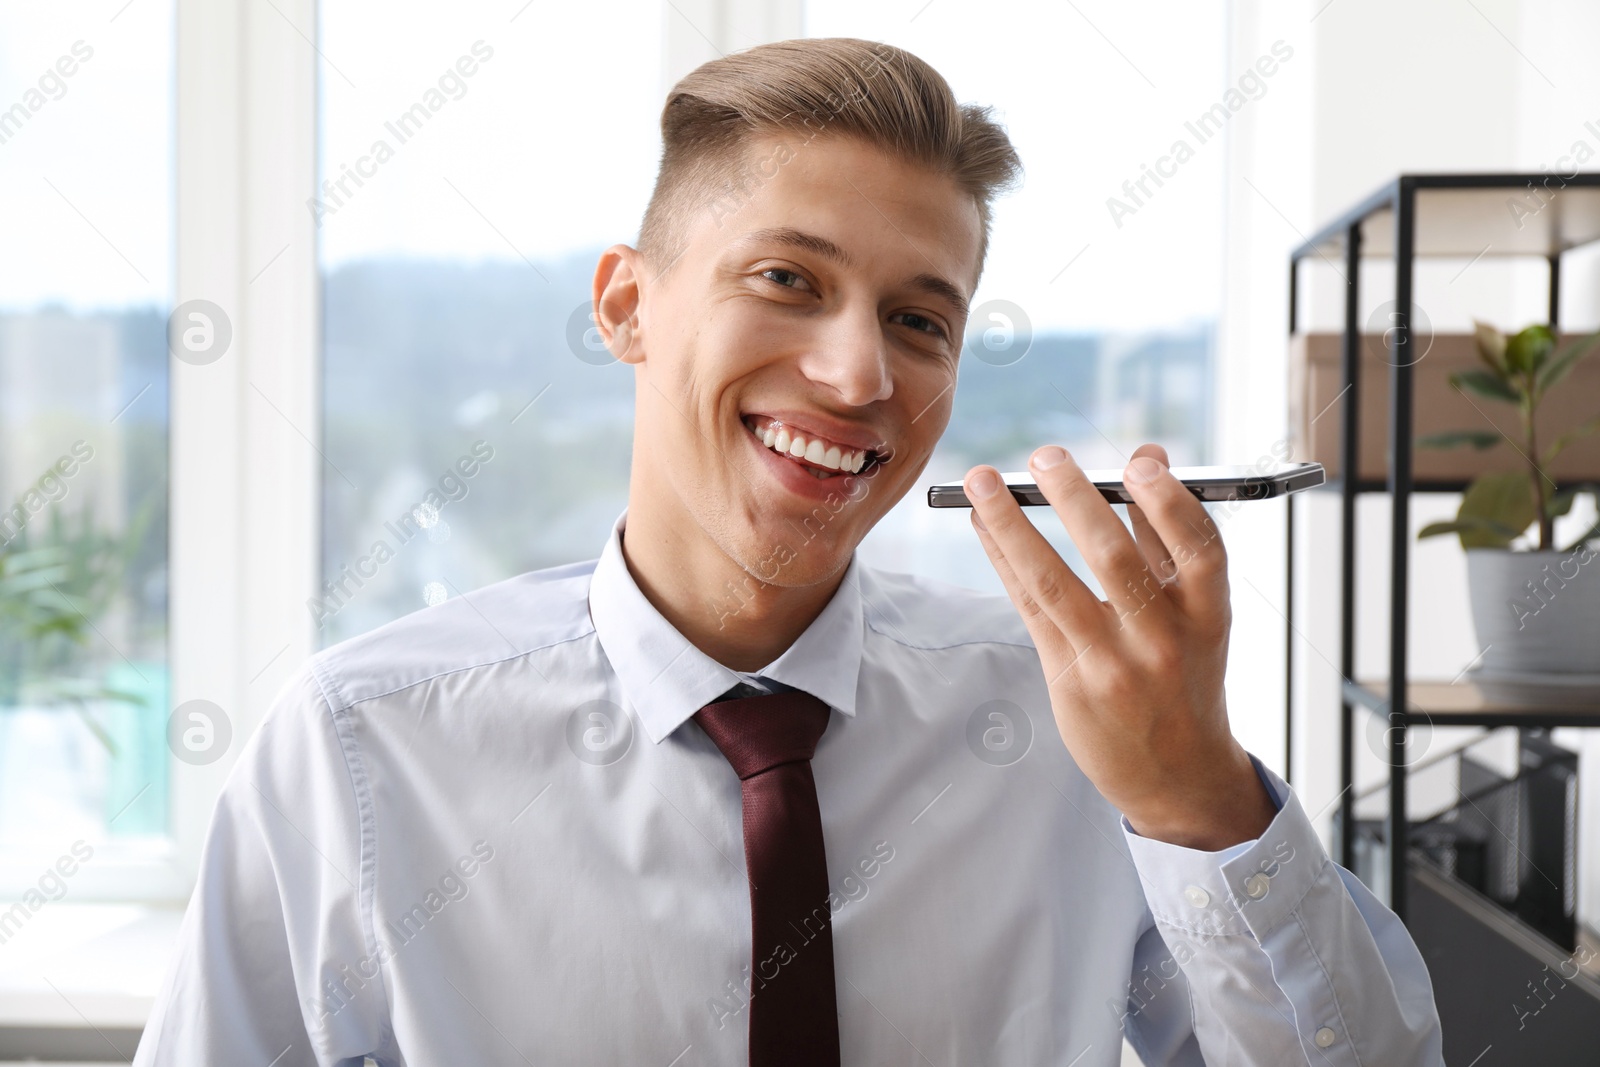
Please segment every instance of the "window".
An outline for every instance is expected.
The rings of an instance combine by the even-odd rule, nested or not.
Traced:
[[[0,258],[0,872],[0,893],[14,894],[65,855],[90,850],[101,864],[164,852],[170,838],[168,721],[170,684],[167,630],[168,410],[167,320],[172,292],[173,8],[157,1],[91,15],[76,6],[8,5],[0,14],[0,192],[7,204],[6,255]]]
[[[591,332],[589,287],[598,253],[611,242],[632,242],[650,190],[659,148],[661,5],[654,0],[602,5],[531,5],[490,20],[466,9],[430,8],[419,17],[387,18],[385,5],[363,0],[324,0],[320,48],[340,70],[322,70],[319,235],[324,329],[323,587],[306,607],[324,646],[413,610],[518,572],[593,557],[626,500],[633,387],[631,369],[613,362]],[[572,48],[576,41],[604,42],[603,69],[593,51]]]

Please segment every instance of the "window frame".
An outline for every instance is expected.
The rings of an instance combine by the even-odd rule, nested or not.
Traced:
[[[68,881],[64,900],[182,903],[193,887],[207,828],[224,780],[282,683],[314,648],[305,601],[315,583],[318,540],[318,315],[315,230],[304,204],[315,182],[317,55],[298,31],[315,25],[315,0],[278,0],[276,7],[233,0],[174,0],[173,305],[204,298],[221,306],[233,325],[233,342],[221,358],[204,366],[170,361],[168,653],[173,706],[201,697],[224,708],[233,735],[221,758],[205,767],[170,761],[167,839],[100,842]],[[58,848],[14,847],[0,852],[0,900],[18,901],[69,848],[65,841]]]

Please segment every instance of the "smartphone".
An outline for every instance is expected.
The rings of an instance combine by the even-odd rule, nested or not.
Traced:
[[[1285,464],[1260,464],[1253,466],[1212,466],[1172,467],[1171,472],[1202,501],[1257,500],[1278,497],[1321,485],[1325,482],[1325,470],[1319,462]],[[1048,506],[1048,502],[1031,475],[1025,472],[1006,472],[1001,475],[1015,499],[1024,506]],[[1107,500],[1113,503],[1129,503],[1133,499],[1122,484],[1122,469],[1093,469],[1084,472]],[[928,489],[929,507],[971,507],[960,481],[930,485]]]

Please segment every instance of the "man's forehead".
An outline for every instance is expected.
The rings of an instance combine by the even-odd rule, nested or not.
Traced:
[[[950,279],[968,293],[976,284],[982,224],[976,199],[947,174],[849,134],[806,136],[795,130],[752,134],[743,146],[742,173],[729,186],[737,194],[730,201],[726,195],[711,204],[717,230],[743,226],[744,232],[723,242],[725,248],[772,241],[805,247],[843,265],[856,265],[836,254],[857,244],[864,227],[877,229],[880,222],[892,230],[924,268]],[[813,237],[832,243],[833,249],[823,248]]]

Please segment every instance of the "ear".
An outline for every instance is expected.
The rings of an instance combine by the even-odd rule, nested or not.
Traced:
[[[642,254],[630,246],[618,244],[608,248],[601,254],[593,281],[594,320],[607,347],[619,362],[637,364],[644,360],[644,350],[639,328],[639,311],[644,281]]]

